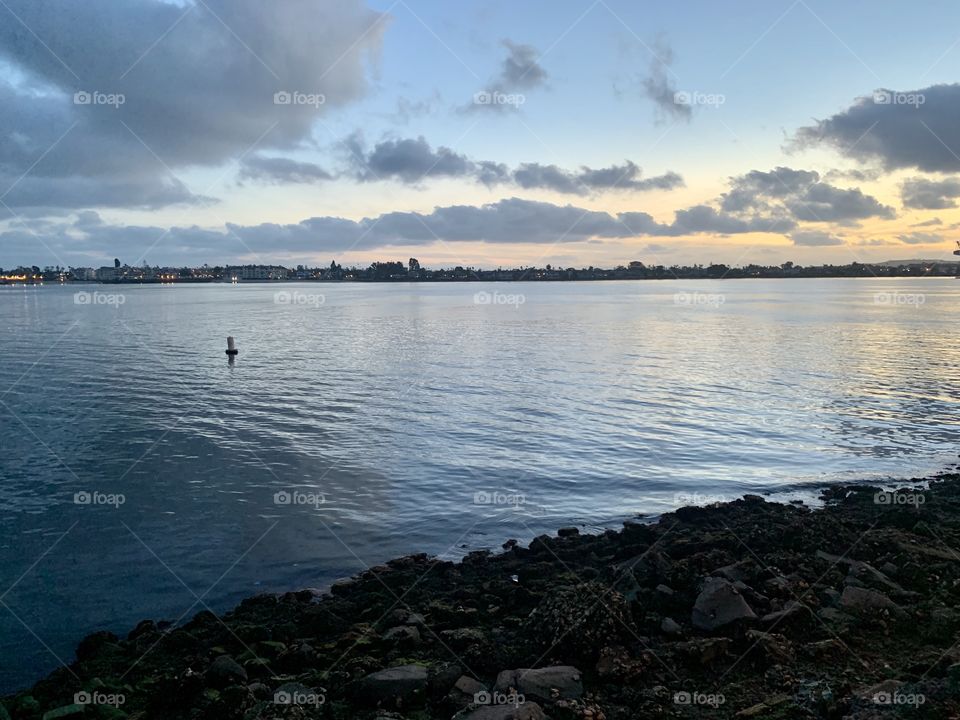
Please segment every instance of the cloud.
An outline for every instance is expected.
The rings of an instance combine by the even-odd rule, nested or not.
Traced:
[[[3,200],[12,206],[75,207],[79,206],[156,207],[177,202],[203,202],[172,178],[179,170],[197,166],[217,166],[243,155],[260,139],[260,148],[292,149],[309,140],[317,116],[357,100],[367,89],[367,61],[379,51],[386,17],[367,8],[362,0],[291,0],[281,3],[263,3],[258,0],[213,0],[184,6],[155,0],[62,0],[54,7],[31,0],[7,0],[0,26],[0,61],[14,69],[0,81],[0,126],[6,130],[0,141],[0,195],[28,170],[33,183],[21,182]],[[313,96],[315,103],[274,104],[274,95],[283,91]]]
[[[957,207],[956,198],[960,197],[960,178],[948,178],[936,181],[923,178],[909,178],[901,184],[901,196],[904,207],[916,209],[944,209]]]
[[[730,179],[731,190],[721,196],[721,205],[724,210],[738,212],[750,209],[769,209],[771,198],[780,199],[799,196],[821,179],[816,171],[797,170],[781,166],[769,171],[754,171]]]
[[[391,212],[356,220],[332,216],[313,217],[293,224],[267,223],[249,226],[227,224],[223,230],[195,227],[166,227],[108,225],[93,214],[83,214],[67,222],[44,221],[44,241],[58,256],[56,260],[73,264],[94,264],[106,258],[120,257],[129,262],[147,261],[159,264],[190,262],[274,261],[279,257],[302,257],[392,247],[464,242],[554,244],[616,240],[639,237],[671,237],[694,234],[734,234],[772,231],[765,219],[742,220],[703,206],[677,212],[673,223],[659,223],[648,212],[634,211],[617,214],[512,197],[479,206],[461,205],[438,207],[429,213]],[[26,228],[14,227],[0,233],[0,242],[10,256],[32,261],[37,252],[37,240]]]
[[[421,135],[418,139],[386,140],[378,144],[369,152],[364,152],[361,141],[357,138],[352,141],[353,151],[350,158],[354,165],[354,178],[364,182],[388,179],[395,179],[408,183],[418,183],[428,178],[437,176],[462,177],[474,172],[474,164],[464,156],[442,146],[434,150]]]
[[[568,194],[583,195],[612,190],[634,191],[671,190],[684,186],[683,178],[673,171],[643,179],[641,167],[628,159],[623,164],[599,168],[583,166],[578,171],[570,171],[551,164],[523,163],[514,169],[495,161],[475,161],[446,147],[432,148],[423,136],[413,139],[387,139],[368,149],[360,134],[354,134],[344,143],[348,149],[346,174],[361,182],[393,180],[416,186],[428,179],[437,177],[470,179],[488,186],[511,184],[527,189],[539,189]]]
[[[277,157],[268,157],[256,155],[244,158],[241,164],[240,178],[264,182],[270,184],[305,184],[331,180],[335,177],[318,165],[311,163],[295,161],[289,158]]]
[[[839,222],[843,223],[875,217],[886,219],[896,218],[896,212],[888,206],[883,205],[875,198],[865,194],[857,188],[851,189],[843,189],[824,183],[817,183],[812,185],[801,195],[787,199],[786,204],[796,219],[813,222]]]
[[[939,226],[943,225],[943,221],[938,217],[928,220],[916,223],[910,225],[910,227],[926,227]]]
[[[877,180],[883,175],[882,171],[875,169],[853,169],[847,170],[831,169],[824,174],[824,180],[853,180],[859,182],[872,182]]]
[[[903,92],[881,89],[872,96],[859,98],[849,107],[841,112],[798,130],[791,144],[795,149],[823,145],[831,147],[843,155],[865,164],[877,164],[887,171],[909,168],[930,172],[948,172],[960,170],[960,124],[956,120],[960,113],[960,84],[940,84]]]
[[[728,234],[738,234],[758,232],[782,232],[792,229],[796,224],[791,220],[756,216],[744,218],[735,216],[706,205],[698,205],[687,209],[677,211],[673,227],[677,234],[707,233]]]
[[[655,104],[660,120],[690,120],[692,116],[692,106],[687,103],[680,103],[676,101],[678,90],[671,76],[672,72],[670,68],[674,60],[673,49],[661,39],[654,44],[653,51],[653,57],[650,62],[648,73],[641,81],[644,94]]]
[[[833,246],[845,244],[843,238],[831,234],[826,232],[811,230],[805,231],[796,231],[788,235],[795,246],[813,246],[817,247],[824,246]]]
[[[899,235],[898,238],[901,242],[912,245],[921,244],[939,244],[943,242],[942,236],[934,233],[913,232],[913,233]]]
[[[546,86],[549,74],[539,61],[541,55],[534,46],[516,43],[506,38],[500,44],[507,50],[507,55],[501,65],[499,73],[490,80],[486,87],[475,93],[473,102],[460,108],[460,112],[497,112],[516,111],[526,101],[523,92]]]
[[[577,173],[563,170],[554,165],[543,165],[536,163],[521,164],[513,174],[513,180],[520,186],[527,189],[535,188],[552,190],[565,193],[584,194],[593,191],[614,189],[640,191],[653,190],[670,190],[685,186],[680,174],[673,172],[642,180],[640,167],[628,159],[620,166],[615,165],[604,168],[594,169],[584,166]]]
[[[894,209],[880,203],[876,198],[865,194],[858,188],[846,189],[821,181],[819,172],[804,170],[798,170],[787,167],[777,167],[770,171],[753,171],[730,179],[730,190],[720,197],[721,209],[738,213],[763,211],[775,217],[786,217],[795,221],[818,222],[837,222],[846,224],[873,217],[888,219],[896,217]]]
[[[539,63],[540,54],[533,46],[515,43],[509,40],[504,40],[502,44],[508,51],[508,55],[503,64],[499,82],[500,87],[510,90],[519,89],[532,89],[544,85],[548,78],[548,73]]]

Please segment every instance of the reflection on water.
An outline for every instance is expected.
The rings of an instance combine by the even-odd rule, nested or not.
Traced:
[[[450,556],[576,523],[599,528],[635,514],[660,512],[680,500],[803,488],[820,482],[920,475],[940,469],[956,457],[958,389],[956,322],[960,283],[941,279],[516,284],[499,288],[525,297],[521,305],[474,304],[475,284],[284,286],[284,291],[323,296],[323,302],[275,303],[276,286],[116,287],[126,300],[119,306],[74,305],[72,287],[0,288],[0,526],[0,574],[11,613],[0,607],[0,686],[17,686],[71,657],[77,639],[97,628],[125,629],[146,616],[174,619],[208,606],[221,611],[250,593],[325,584],[401,553],[423,551]],[[81,492],[124,497],[123,505],[74,503]],[[878,293],[922,293],[923,304],[878,302]],[[236,336],[241,355],[231,364],[222,351],[227,334]]]

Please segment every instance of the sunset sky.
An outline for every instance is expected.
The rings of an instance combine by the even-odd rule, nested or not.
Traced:
[[[945,1],[916,5],[823,0],[655,3],[625,1],[264,0],[3,0],[0,4],[0,264],[98,266],[118,257],[129,264],[356,263],[416,256],[427,266],[612,265],[639,259],[649,264],[831,262],[950,257],[960,220],[960,5]]]

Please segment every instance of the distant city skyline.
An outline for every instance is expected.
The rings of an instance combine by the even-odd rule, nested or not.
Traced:
[[[120,253],[133,265],[176,266],[217,262],[366,265],[379,259],[416,257],[431,267],[613,266],[636,258],[649,264],[810,265],[949,257],[960,226],[960,92],[956,30],[960,6],[879,6],[857,0],[840,6],[821,0],[738,3],[736,10],[703,1],[654,8],[616,0],[512,3],[494,0],[462,5],[433,0],[291,0],[282,4],[245,0],[94,0],[48,4],[8,0],[0,8],[0,231],[0,265],[99,267]]]

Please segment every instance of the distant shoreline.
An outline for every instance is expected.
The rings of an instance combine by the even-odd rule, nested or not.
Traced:
[[[407,284],[414,285],[425,284],[532,283],[578,283],[632,281],[697,281],[764,280],[844,279],[876,280],[881,279],[951,279],[960,277],[952,273],[932,274],[884,273],[880,274],[827,274],[805,275],[729,275],[721,277],[700,276],[616,277],[579,278],[498,278],[494,279],[482,278],[418,279],[308,279],[296,278],[271,280],[253,279],[234,282],[221,280],[132,280],[128,281],[68,280],[7,281],[0,279],[0,287],[29,287],[55,285],[112,286],[131,286],[150,285],[177,286],[216,285],[220,286],[243,285],[339,284]]]

